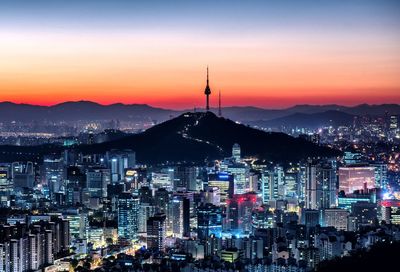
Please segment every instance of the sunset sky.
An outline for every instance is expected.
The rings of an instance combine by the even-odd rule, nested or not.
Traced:
[[[218,89],[222,91],[223,105],[249,105],[270,108],[279,108],[299,104],[326,104],[335,103],[349,105],[364,103],[400,103],[400,0],[330,0],[198,1],[142,1],[62,0],[8,1],[0,0],[0,101],[49,105],[69,100],[90,100],[105,104],[116,103],[143,103],[168,108],[187,108],[204,106],[205,71],[208,64],[210,70],[211,104],[217,106]]]

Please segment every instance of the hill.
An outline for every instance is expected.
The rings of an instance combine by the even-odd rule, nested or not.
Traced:
[[[172,163],[180,162],[184,163],[191,162],[198,163],[226,157],[231,155],[231,148],[234,143],[240,144],[243,156],[253,156],[260,159],[284,163],[316,156],[336,156],[340,154],[337,150],[319,146],[299,138],[295,138],[282,133],[268,133],[239,124],[227,119],[218,117],[209,111],[208,113],[186,113],[155,126],[141,133],[131,135],[111,141],[92,145],[81,145],[73,148],[84,153],[93,153],[100,154],[112,149],[131,149],[135,151],[139,162],[149,164]],[[20,158],[39,158],[44,154],[61,152],[63,148],[59,146],[48,145],[31,147],[0,146],[0,161],[8,161]]]
[[[122,149],[129,148],[136,151],[138,161],[145,163],[184,162],[200,162],[206,160],[220,159],[231,155],[231,150],[234,143],[238,143],[241,147],[243,156],[253,156],[263,159],[279,162],[296,161],[312,156],[338,156],[338,151],[316,145],[299,138],[295,138],[282,133],[268,133],[239,124],[227,119],[218,117],[209,111],[208,113],[185,113],[176,118],[155,126],[142,133],[134,135],[121,139],[101,144],[81,147],[81,151],[88,152],[103,151],[111,149]]]

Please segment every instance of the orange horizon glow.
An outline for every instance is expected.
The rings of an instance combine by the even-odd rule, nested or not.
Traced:
[[[109,34],[94,33],[83,35],[77,35],[73,33],[19,32],[4,31],[0,30],[0,101],[45,105],[51,105],[67,101],[88,100],[104,104],[120,103],[129,104],[145,104],[166,108],[187,109],[195,107],[204,107],[205,67],[210,66],[211,105],[216,107],[218,90],[222,91],[223,106],[255,106],[267,108],[281,108],[299,104],[330,104],[353,105],[365,103],[377,104],[388,103],[400,103],[400,57],[396,39],[377,40],[367,35],[360,37],[347,36],[338,38],[315,33],[304,35],[294,33],[288,38],[277,33],[273,36],[261,37],[216,37],[206,42],[200,37],[188,34],[160,35],[156,37],[141,32],[127,35],[119,33]]]

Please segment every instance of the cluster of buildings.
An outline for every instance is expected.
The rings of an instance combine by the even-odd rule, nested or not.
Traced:
[[[31,271],[50,268],[55,271],[63,271],[76,262],[82,266],[91,255],[90,268],[101,267],[103,261],[112,256],[127,255],[136,256],[137,252],[146,251],[151,257],[140,262],[160,263],[165,259],[176,262],[185,261],[186,269],[193,270],[211,269],[215,259],[225,267],[240,265],[251,271],[308,271],[316,268],[320,262],[349,254],[352,250],[370,246],[379,241],[395,241],[400,239],[400,197],[388,177],[387,164],[364,160],[359,153],[345,152],[344,158],[316,158],[284,166],[271,163],[261,164],[242,158],[240,146],[236,143],[232,148],[232,156],[208,165],[172,165],[164,166],[138,165],[133,150],[112,150],[103,154],[81,154],[67,149],[61,156],[47,155],[41,163],[24,162],[0,163],[0,205],[6,212],[0,219],[0,271]]]

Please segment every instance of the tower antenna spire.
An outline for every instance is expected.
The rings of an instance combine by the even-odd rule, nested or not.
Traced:
[[[211,94],[211,90],[209,86],[209,69],[207,64],[207,77],[206,86],[204,94],[206,95],[206,111],[209,111],[210,107],[209,106],[209,95]]]
[[[222,117],[221,100],[221,92],[219,89],[219,104],[218,113],[219,117]]]

